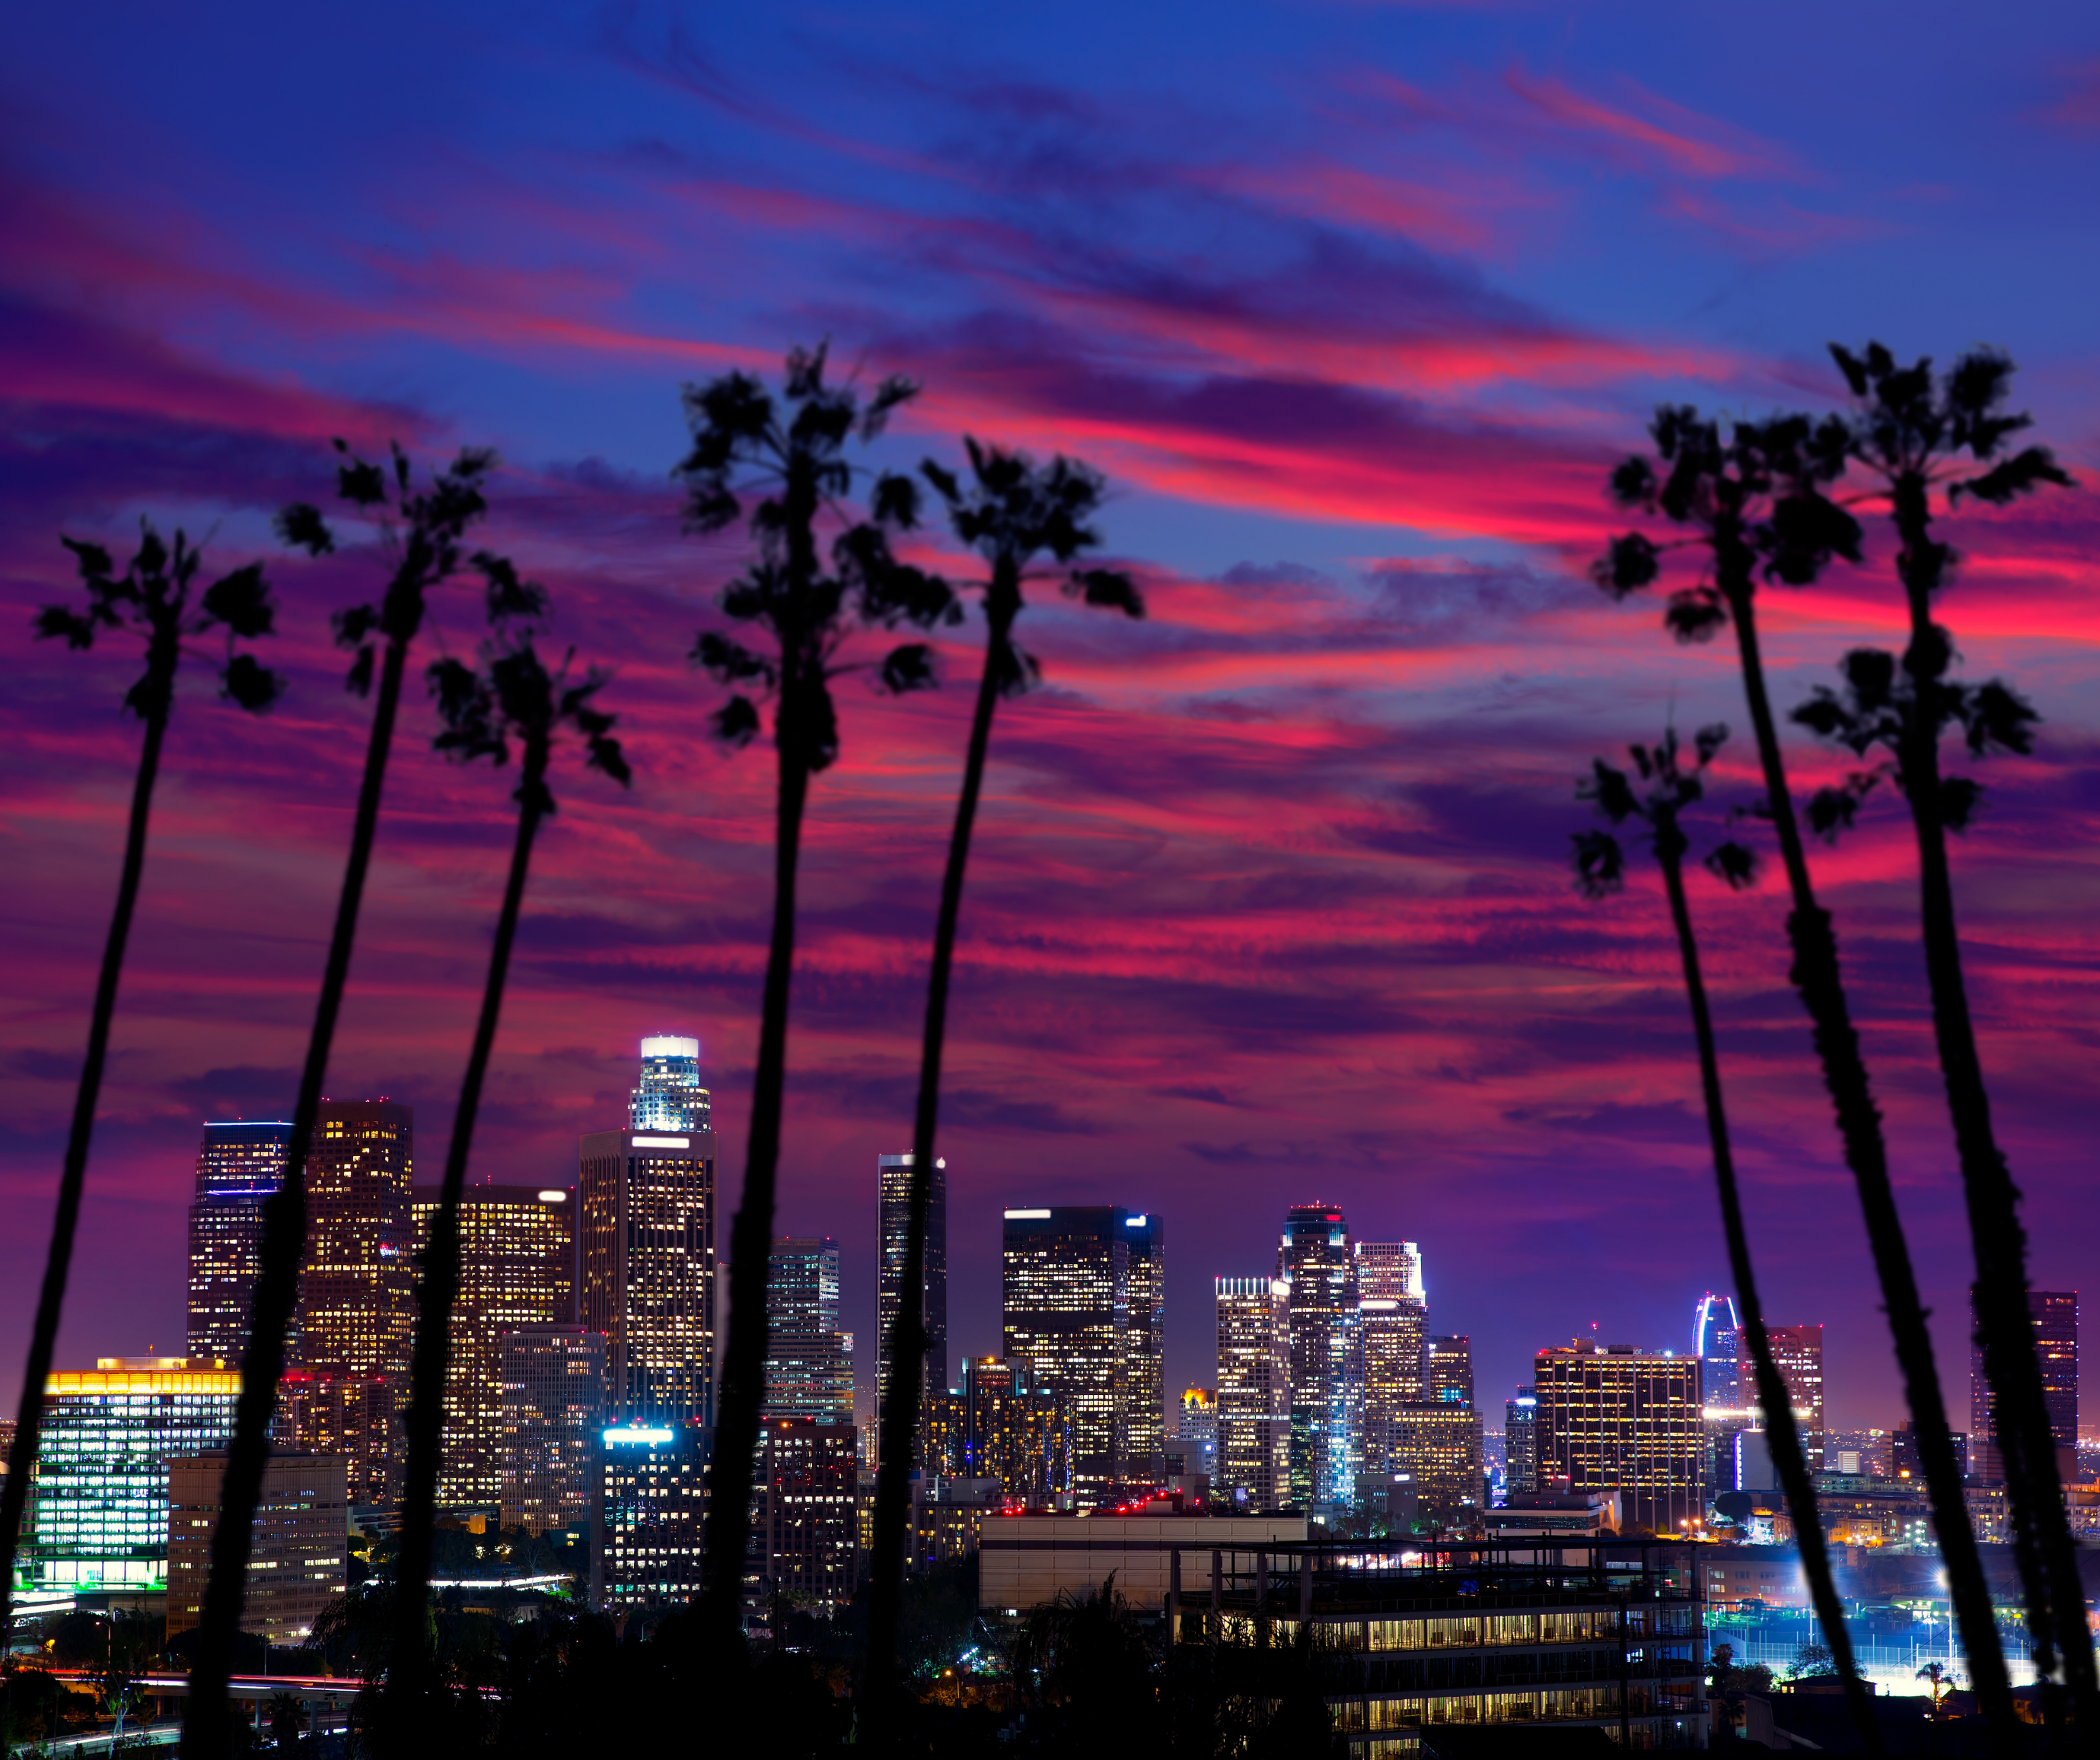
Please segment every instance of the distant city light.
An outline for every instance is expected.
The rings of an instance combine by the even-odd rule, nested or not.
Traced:
[[[663,1147],[683,1149],[690,1147],[690,1138],[682,1136],[633,1135],[630,1138],[631,1145],[635,1147]]]
[[[1026,1208],[1023,1209],[1008,1209],[1004,1212],[1004,1219],[1008,1220],[1050,1220],[1052,1213],[1048,1208]]]
[[[539,1201],[548,1203],[565,1203],[570,1195],[564,1189],[543,1189],[538,1194]]]
[[[1145,1215],[1140,1215],[1134,1217],[1127,1218],[1125,1225],[1128,1227],[1142,1227],[1146,1225],[1149,1218]]]

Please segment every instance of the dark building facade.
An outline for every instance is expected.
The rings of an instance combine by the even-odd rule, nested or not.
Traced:
[[[203,1125],[188,1224],[188,1357],[195,1361],[221,1361],[236,1370],[245,1357],[254,1284],[258,1273],[263,1205],[282,1183],[292,1129],[289,1121],[209,1121]]]
[[[605,1338],[580,1326],[526,1325],[505,1333],[501,1345],[501,1427],[498,1457],[501,1525],[523,1528],[536,1536],[548,1531],[589,1525],[593,1500],[592,1464],[605,1422]]]
[[[2078,1439],[2078,1300],[2076,1291],[2029,1291],[2029,1308],[2054,1440],[2058,1451],[2076,1450]],[[1978,1331],[1973,1291],[1970,1305],[1971,1367],[1970,1472],[1987,1485],[2003,1483],[2005,1474],[1996,1440],[1995,1398],[1985,1374],[1982,1350],[1974,1342]]]
[[[1070,1427],[1062,1396],[1035,1382],[1029,1363],[985,1357],[964,1361],[961,1384],[930,1400],[924,1466],[930,1473],[975,1481],[997,1480],[1003,1498],[1038,1510],[1062,1506],[1072,1492]]]
[[[759,1473],[762,1503],[756,1529],[763,1540],[765,1560],[764,1576],[770,1592],[833,1610],[852,1600],[857,1581],[857,1530],[858,1431],[853,1424],[792,1417],[766,1419],[761,1426]]]
[[[895,1327],[901,1309],[913,1159],[910,1154],[878,1156],[878,1230],[876,1378],[874,1395],[877,1406],[888,1396]],[[926,1359],[921,1382],[921,1395],[946,1389],[948,1381],[946,1180],[945,1158],[936,1158],[930,1174],[925,1242],[922,1313],[927,1342]]]
[[[1518,1387],[1515,1395],[1506,1402],[1505,1449],[1507,1491],[1512,1495],[1538,1493],[1537,1424],[1537,1397],[1534,1385]]]
[[[615,1610],[662,1607],[689,1602],[699,1588],[712,1432],[686,1423],[646,1422],[609,1425],[600,1433],[593,1525],[592,1600],[598,1607]]]
[[[768,1416],[851,1423],[854,1412],[853,1338],[839,1329],[840,1256],[836,1241],[823,1238],[781,1238],[773,1244],[766,1296],[768,1322],[765,1410]]]

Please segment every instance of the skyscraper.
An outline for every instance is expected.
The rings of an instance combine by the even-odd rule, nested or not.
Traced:
[[[792,1417],[768,1417],[761,1424],[757,1474],[760,1504],[752,1538],[764,1550],[764,1577],[774,1593],[835,1611],[853,1599],[857,1575],[857,1430],[854,1425]]]
[[[1565,1476],[1572,1493],[1615,1492],[1620,1498],[1621,1529],[1670,1532],[1701,1516],[1705,1507],[1707,1459],[1699,1363],[1697,1358],[1614,1347],[1606,1350],[1582,1340],[1573,1346],[1542,1350],[1534,1360],[1538,1471],[1542,1480]]]
[[[1278,1253],[1277,1275],[1288,1287],[1290,1411],[1290,1474],[1291,1502],[1302,1505],[1348,1503],[1353,1497],[1362,1383],[1355,1258],[1343,1215],[1336,1206],[1315,1203],[1289,1209]]]
[[[765,1415],[850,1423],[853,1420],[854,1388],[852,1337],[839,1330],[840,1255],[835,1239],[824,1238],[781,1238],[772,1245],[767,1291],[768,1336],[765,1408]]]
[[[1541,1489],[1538,1470],[1537,1410],[1538,1403],[1535,1385],[1520,1386],[1506,1403],[1505,1447],[1507,1491],[1512,1495],[1537,1494]]]
[[[1123,1483],[1118,1447],[1127,1432],[1131,1255],[1127,1212],[1111,1207],[1009,1208],[1003,1214],[1003,1357],[1031,1362],[1035,1380],[1065,1399],[1071,1428],[1074,1494],[1082,1508],[1109,1499]]]
[[[1811,1472],[1824,1471],[1825,1437],[1822,1325],[1767,1327],[1776,1369],[1789,1389],[1805,1456]],[[1746,1393],[1754,1395],[1754,1377],[1743,1377]]]
[[[889,1388],[895,1327],[901,1306],[913,1156],[905,1154],[878,1156],[878,1247],[876,1371],[876,1400],[878,1411]],[[946,1185],[945,1158],[936,1158],[930,1177],[926,1228],[922,1310],[928,1346],[921,1393],[944,1390],[948,1386],[947,1356]]]
[[[600,1432],[593,1525],[591,1600],[601,1608],[617,1610],[687,1604],[699,1589],[712,1432],[682,1422],[610,1424]]]
[[[1163,1219],[1155,1212],[1125,1217],[1123,1226],[1128,1252],[1128,1301],[1122,1434],[1118,1445],[1118,1471],[1127,1485],[1165,1476],[1165,1405],[1163,1362]]]
[[[1467,1510],[1478,1507],[1483,1494],[1482,1431],[1479,1416],[1468,1401],[1425,1401],[1404,1405],[1381,1426],[1387,1458],[1380,1469],[1389,1485],[1413,1492],[1418,1519],[1442,1526],[1464,1521]]]
[[[2029,1291],[2028,1301],[2043,1381],[2044,1394],[2056,1449],[2075,1450],[2077,1444],[2078,1395],[2078,1309],[2076,1291]],[[1973,1475],[1987,1484],[2003,1483],[2005,1475],[1996,1441],[1995,1399],[1986,1377],[1981,1348],[1974,1343],[1978,1331],[1973,1289],[1970,1303],[1971,1370],[1970,1459]]]
[[[1742,1333],[1733,1298],[1709,1291],[1701,1296],[1695,1309],[1694,1353],[1701,1362],[1704,1397],[1708,1407],[1741,1410],[1751,1403],[1742,1390],[1755,1384],[1743,1378],[1748,1344]]]
[[[1426,1323],[1426,1300],[1419,1250],[1414,1243],[1358,1243],[1356,1250],[1366,1426],[1392,1415],[1400,1405],[1423,1399],[1423,1362]]]
[[[254,1287],[258,1274],[263,1203],[282,1183],[291,1130],[289,1121],[205,1122],[196,1164],[195,1191],[189,1212],[188,1354],[192,1360],[219,1360],[236,1369],[245,1356]]]
[[[461,1278],[453,1311],[440,1459],[439,1503],[455,1507],[496,1507],[502,1495],[501,1456],[503,1425],[502,1338],[521,1326],[568,1324],[575,1316],[575,1203],[568,1189],[484,1184],[463,1187],[460,1210]],[[443,1188],[417,1186],[412,1199],[417,1263],[421,1266]]]
[[[501,1520],[503,1527],[523,1527],[533,1535],[589,1523],[592,1503],[591,1463],[603,1423],[605,1401],[605,1338],[580,1326],[527,1324],[505,1333],[501,1340],[501,1436],[498,1451]]]
[[[1473,1405],[1473,1375],[1468,1335],[1432,1335],[1425,1340],[1423,1356],[1423,1399],[1429,1402]]]
[[[1063,1397],[1033,1382],[1028,1363],[986,1357],[964,1360],[961,1387],[931,1397],[924,1466],[929,1473],[999,1481],[1004,1498],[1040,1510],[1057,1507],[1071,1494],[1070,1427]]]
[[[1290,1404],[1288,1284],[1267,1276],[1254,1278],[1220,1277],[1214,1281],[1217,1340],[1217,1489],[1222,1497],[1243,1499],[1256,1514],[1276,1509],[1290,1502]]]
[[[408,1374],[413,1331],[412,1186],[412,1111],[406,1106],[380,1101],[322,1102],[307,1171],[308,1217],[307,1243],[299,1296],[300,1365],[311,1371],[404,1380]]]
[[[711,1095],[699,1082],[699,1041],[695,1037],[666,1036],[644,1038],[641,1042],[641,1069],[638,1082],[631,1096],[629,1129],[633,1132],[677,1133],[711,1131]]]

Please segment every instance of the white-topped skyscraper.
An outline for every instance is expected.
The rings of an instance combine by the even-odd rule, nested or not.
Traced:
[[[699,1041],[695,1037],[673,1036],[646,1036],[641,1042],[641,1079],[631,1094],[630,1130],[639,1132],[677,1133],[711,1130],[711,1095],[700,1084],[699,1074]]]

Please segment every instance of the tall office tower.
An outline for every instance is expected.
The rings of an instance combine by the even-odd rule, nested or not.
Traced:
[[[1337,1207],[1317,1203],[1292,1207],[1287,1212],[1279,1250],[1277,1274],[1288,1287],[1290,1411],[1290,1477],[1291,1502],[1302,1506],[1347,1503],[1354,1496],[1361,1395],[1361,1360],[1354,1254],[1343,1216]]]
[[[711,1098],[709,1090],[700,1085],[699,1072],[699,1042],[697,1038],[669,1036],[646,1037],[642,1041],[640,1080],[631,1095],[629,1129],[637,1132],[677,1134],[711,1131]]]
[[[1536,1388],[1529,1385],[1519,1387],[1514,1396],[1506,1402],[1505,1453],[1507,1492],[1510,1494],[1532,1494],[1540,1491],[1538,1470]]]
[[[1072,1489],[1070,1428],[1066,1403],[1060,1394],[1035,1384],[1028,1362],[983,1357],[963,1361],[961,1386],[929,1397],[925,1467],[929,1474],[999,1481],[1004,1498],[1038,1510],[1068,1503]]]
[[[1777,1371],[1789,1389],[1807,1464],[1811,1473],[1824,1471],[1825,1437],[1822,1325],[1780,1326],[1767,1328]],[[1749,1405],[1756,1406],[1754,1373],[1742,1376]]]
[[[852,1335],[839,1331],[840,1256],[836,1240],[827,1237],[778,1239],[771,1249],[767,1295],[768,1327],[765,1410],[767,1416],[851,1423],[854,1392]]]
[[[906,1154],[878,1156],[878,1231],[876,1376],[875,1395],[878,1413],[889,1387],[893,1337],[901,1304],[913,1157]],[[948,1386],[947,1357],[946,1181],[945,1158],[936,1158],[930,1177],[925,1239],[922,1313],[927,1341],[926,1359],[921,1384],[922,1394],[943,1390]]]
[[[1413,1493],[1418,1519],[1445,1526],[1464,1521],[1466,1511],[1480,1506],[1483,1492],[1482,1429],[1479,1416],[1469,1403],[1455,1401],[1427,1401],[1405,1405],[1383,1426],[1387,1455],[1382,1471],[1391,1487]]]
[[[1291,1428],[1289,1327],[1289,1286],[1284,1280],[1266,1277],[1216,1278],[1214,1284],[1217,1337],[1217,1489],[1221,1497],[1246,1503],[1253,1513],[1273,1511],[1290,1503],[1290,1441]]]
[[[1746,1391],[1754,1386],[1754,1379],[1745,1379],[1748,1352],[1733,1298],[1707,1291],[1695,1306],[1695,1354],[1701,1362],[1703,1394],[1708,1407],[1742,1410],[1753,1403]]]
[[[1166,1476],[1163,1351],[1163,1219],[1155,1212],[1126,1217],[1123,1225],[1128,1252],[1128,1308],[1121,1435],[1118,1445],[1118,1472],[1127,1485],[1161,1481]]]
[[[623,1610],[685,1604],[699,1591],[712,1432],[689,1423],[653,1422],[609,1425],[600,1432],[593,1523],[590,1599],[600,1609]]]
[[[501,1523],[505,1528],[522,1527],[533,1535],[588,1525],[592,1505],[591,1461],[604,1420],[606,1340],[579,1325],[528,1324],[505,1333],[501,1344],[501,1432],[498,1451]]]
[[[1423,1357],[1423,1400],[1433,1403],[1473,1404],[1473,1379],[1469,1335],[1432,1335],[1425,1340]]]
[[[502,1375],[501,1339],[519,1326],[570,1324],[575,1318],[575,1204],[569,1190],[506,1184],[464,1186],[460,1207],[461,1278],[453,1311],[440,1459],[439,1503],[451,1507],[494,1508],[501,1498]],[[421,1268],[443,1189],[417,1186],[411,1199],[417,1266]]]
[[[857,1577],[857,1430],[854,1425],[796,1417],[769,1417],[761,1423],[757,1476],[760,1504],[753,1533],[764,1554],[763,1575],[772,1593],[834,1612],[853,1599]]]
[[[342,1456],[271,1453],[265,1467],[239,1618],[240,1630],[263,1635],[274,1645],[303,1643],[329,1604],[344,1594],[347,1582],[349,1525],[346,1463]],[[174,1459],[169,1463],[169,1510],[166,1619],[170,1634],[177,1635],[200,1626],[213,1538],[221,1511],[227,1454],[217,1452]]]
[[[2052,1432],[2058,1451],[2075,1450],[2077,1444],[2078,1381],[2078,1318],[2076,1291],[2029,1291],[2028,1301]],[[1973,1287],[1970,1299],[1971,1375],[1971,1472],[1983,1483],[1994,1485],[2004,1482],[2002,1459],[1996,1441],[1995,1398],[1986,1376],[1981,1349],[1975,1342],[1978,1329]]]
[[[382,1518],[400,1501],[405,1463],[405,1378],[293,1368],[284,1375],[279,1387],[276,1436],[299,1454],[342,1456],[346,1462],[347,1494],[353,1510],[373,1510]]]
[[[408,1107],[382,1101],[321,1103],[307,1171],[308,1219],[307,1249],[299,1295],[301,1366],[315,1373],[405,1379],[412,1348],[414,1288],[411,1199],[412,1180],[412,1111]]]
[[[1419,1249],[1414,1243],[1358,1243],[1356,1252],[1366,1426],[1392,1414],[1400,1405],[1423,1400],[1423,1358],[1426,1325],[1426,1302]]]
[[[1699,1360],[1672,1353],[1601,1348],[1579,1340],[1571,1347],[1542,1349],[1534,1360],[1538,1470],[1542,1480],[1566,1477],[1572,1494],[1617,1493],[1622,1530],[1674,1531],[1704,1514],[1708,1489]]]
[[[165,1584],[170,1525],[169,1465],[174,1459],[228,1446],[241,1382],[237,1371],[180,1358],[116,1357],[99,1359],[94,1371],[55,1371],[47,1377],[37,1448],[33,1513],[28,1522],[39,1587],[47,1590],[152,1590]]]
[[[239,1366],[245,1356],[254,1283],[258,1274],[263,1203],[281,1185],[292,1128],[289,1121],[205,1122],[196,1164],[194,1199],[190,1208],[187,1346],[189,1358]]]
[[[615,1419],[711,1428],[713,1417],[716,1293],[716,1137],[709,1129],[674,1132],[615,1131],[588,1134],[579,1140],[577,1320],[607,1340],[607,1410]]]
[[[1216,1479],[1218,1452],[1218,1415],[1215,1388],[1192,1387],[1185,1390],[1180,1404],[1176,1437],[1184,1445],[1184,1455],[1189,1472],[1202,1472]]]
[[[1036,1382],[1064,1397],[1072,1432],[1074,1494],[1083,1508],[1110,1499],[1123,1482],[1118,1445],[1125,1432],[1131,1252],[1127,1212],[1110,1206],[1007,1208],[1003,1227],[1003,1357],[1030,1362]]]

